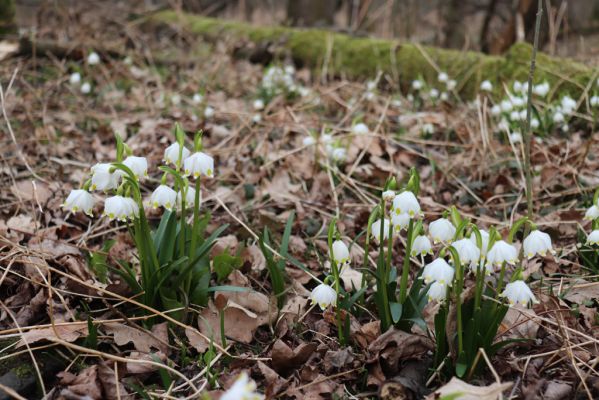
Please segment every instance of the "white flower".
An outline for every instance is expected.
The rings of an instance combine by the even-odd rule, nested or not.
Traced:
[[[561,102],[561,106],[564,112],[568,114],[574,112],[577,106],[577,105],[576,101],[567,95],[562,98]]]
[[[455,89],[455,88],[457,84],[456,80],[452,80],[454,79],[447,81],[446,85],[447,89],[451,91],[451,90]]]
[[[333,148],[330,154],[331,158],[335,161],[342,161],[346,159],[347,153],[346,149],[342,147],[337,147]]]
[[[358,123],[352,127],[352,133],[355,134],[360,135],[367,134],[369,133],[369,129],[367,125],[363,123]]]
[[[445,285],[451,286],[455,272],[454,268],[453,268],[442,258],[438,258],[433,261],[425,266],[423,271],[422,276],[426,284],[433,282],[438,282]]]
[[[410,217],[407,213],[400,214],[396,214],[394,213],[391,218],[391,222],[393,226],[396,233],[399,233],[402,229],[406,229],[408,226],[409,222],[411,218]]]
[[[502,110],[500,105],[494,105],[491,109],[491,113],[493,116],[497,116],[501,114]]]
[[[502,118],[498,124],[497,126],[498,130],[502,131],[506,131],[510,129],[509,122],[504,118]]]
[[[553,115],[553,122],[556,123],[560,123],[564,122],[565,119],[563,113],[559,111],[556,111]]]
[[[90,65],[96,65],[100,63],[100,56],[95,52],[93,52],[88,55],[87,62]]]
[[[371,228],[371,233],[374,239],[378,242],[379,242],[380,236],[381,224],[381,220],[379,219],[372,223]],[[388,239],[389,235],[389,221],[386,217],[384,220],[383,233],[383,240],[384,240]]]
[[[528,110],[524,109],[520,111],[519,115],[519,119],[522,121],[526,121],[527,117],[527,111]]]
[[[137,203],[133,199],[129,197],[125,197],[118,195],[107,198],[105,202],[103,215],[107,217],[112,220],[116,219],[120,221],[125,221],[137,217],[139,210]]]
[[[592,205],[586,212],[584,218],[586,220],[593,220],[599,218],[599,206],[595,205]]]
[[[427,254],[432,254],[432,246],[430,241],[427,236],[419,235],[414,240],[412,244],[411,252],[411,256],[419,255],[423,256]]]
[[[372,91],[367,91],[365,94],[365,99],[369,101],[371,101],[375,99],[376,97],[375,93],[371,92]]]
[[[486,80],[481,83],[480,88],[483,91],[490,92],[493,90],[493,86],[491,82],[488,80]]]
[[[595,229],[597,230],[594,230],[588,235],[587,240],[587,244],[590,244],[599,245],[599,229]]]
[[[92,212],[94,205],[94,199],[92,194],[85,190],[81,189],[76,189],[71,191],[69,195],[63,204],[62,207],[70,211],[75,212],[82,211],[88,215],[93,216]]]
[[[202,152],[196,152],[185,159],[184,164],[184,172],[186,176],[192,175],[194,178],[198,178],[201,175],[211,178],[214,176],[214,159],[210,156]]]
[[[337,294],[335,290],[330,286],[326,284],[322,283],[313,289],[311,295],[312,304],[318,304],[322,310],[326,309],[329,305],[336,306],[337,298]]]
[[[504,112],[510,112],[513,108],[512,102],[508,100],[503,100],[500,104],[501,110]]]
[[[201,94],[197,93],[195,94],[194,94],[192,98],[192,102],[197,105],[198,104],[200,104],[203,100],[203,96]]]
[[[215,113],[215,109],[213,107],[209,106],[207,106],[204,111],[204,117],[207,119],[209,119],[213,117]]]
[[[523,247],[524,253],[529,259],[533,257],[537,254],[539,254],[544,257],[548,252],[553,252],[553,250],[550,236],[546,233],[542,232],[538,230],[534,230],[523,240]]]
[[[548,93],[550,89],[550,86],[548,82],[544,82],[544,83],[533,86],[533,93],[541,97],[545,97]]]
[[[439,92],[436,88],[432,88],[429,92],[429,97],[433,99],[437,99],[435,98],[439,97]]]
[[[477,264],[480,259],[481,251],[471,240],[465,238],[456,241],[452,245],[459,255],[460,261],[463,265],[473,265]]]
[[[394,107],[400,107],[402,106],[402,102],[401,99],[397,98],[395,98],[391,101],[391,105]]]
[[[438,81],[441,82],[446,82],[450,79],[449,78],[448,74],[444,72],[440,72],[438,75]]]
[[[430,123],[427,123],[422,126],[422,132],[425,134],[433,134],[435,130],[434,125]]]
[[[118,187],[120,175],[115,169],[114,173],[109,171],[114,168],[111,164],[107,163],[98,163],[91,168],[92,174],[90,190],[99,190],[106,191],[112,189],[114,189]]]
[[[190,153],[188,149],[184,147],[181,149],[178,142],[175,142],[169,146],[165,149],[164,156],[163,160],[168,164],[172,164],[176,165],[180,163],[189,157]]]
[[[407,213],[411,219],[421,214],[421,208],[417,199],[415,195],[410,191],[405,191],[397,195],[396,195],[393,201],[392,209],[396,215]]]
[[[443,242],[450,242],[453,238],[456,232],[456,229],[452,223],[447,218],[441,218],[434,221],[429,224],[429,232],[432,238],[434,243]]]
[[[196,192],[194,188],[190,186],[189,186],[186,193],[185,198],[185,202],[186,208],[189,207],[194,207],[195,203],[195,196]],[[182,200],[181,196],[181,192],[177,192],[176,199],[176,203],[180,208],[181,206],[181,200]],[[201,204],[202,197],[201,194],[201,190],[199,199]]]
[[[322,142],[326,144],[327,143],[329,143],[333,141],[333,136],[330,134],[323,134],[321,137]]]
[[[523,86],[521,82],[519,81],[515,81],[513,84],[513,90],[516,92],[522,92],[523,88]]]
[[[510,113],[510,120],[515,121],[521,120],[520,119],[520,112],[516,110],[515,110]]]
[[[516,108],[520,108],[524,106],[526,103],[526,99],[525,99],[521,97],[515,96],[511,98],[511,100],[512,106]]]
[[[424,85],[422,81],[420,80],[414,80],[412,83],[412,88],[415,90],[420,90],[423,86]]]
[[[443,284],[439,282],[435,282],[431,284],[427,293],[428,300],[430,301],[434,300],[439,301],[444,301],[446,300],[447,290],[447,285]]]
[[[568,124],[564,124],[561,128],[562,132],[567,133],[569,130],[569,126]]]
[[[249,378],[245,372],[240,374],[232,386],[222,395],[221,394],[220,400],[263,400],[265,396],[255,391],[257,387],[255,382]]]
[[[307,136],[302,139],[303,146],[310,146],[316,143],[316,139],[312,136]]]
[[[511,134],[510,132],[509,138],[512,143],[521,143],[522,141],[522,134],[521,136],[520,132],[512,132]]]
[[[538,119],[533,117],[531,120],[531,128],[536,129],[540,126],[540,123]]]
[[[487,231],[483,230],[479,230],[481,237],[481,252],[482,258],[485,258],[487,254],[488,250],[489,238],[489,234]],[[469,239],[478,247],[477,243],[476,234],[472,233]]]
[[[261,99],[255,99],[253,103],[253,108],[256,110],[263,110],[265,105],[263,100]]]
[[[449,97],[448,93],[446,92],[442,92],[440,96],[440,100],[443,101],[448,101]]]
[[[252,116],[252,122],[256,124],[261,122],[262,121],[262,117],[261,114],[257,113]]]
[[[392,201],[394,198],[396,194],[395,195],[395,191],[391,190],[387,190],[383,192],[382,195],[383,200],[388,201]]]
[[[79,72],[75,72],[70,75],[69,80],[70,84],[75,85],[81,84],[80,83],[81,79],[81,75]]]
[[[590,105],[593,107],[595,107],[599,105],[599,96],[595,95],[590,98]]]
[[[413,102],[414,101],[414,97],[411,93],[406,96],[408,97],[406,97],[409,102]]]
[[[506,297],[511,305],[518,304],[525,306],[531,303],[536,303],[538,302],[534,295],[530,289],[523,280],[518,280],[507,284],[504,290],[501,295],[502,297]]]
[[[81,93],[85,94],[89,94],[90,93],[92,88],[90,83],[89,82],[85,82],[81,85],[80,89]]]
[[[495,242],[491,249],[490,248],[487,254],[487,263],[491,265],[501,266],[505,262],[509,264],[515,264],[518,257],[518,253],[516,248],[512,245],[502,240],[498,240],[500,241]]]
[[[154,190],[150,197],[149,202],[153,208],[157,208],[162,205],[165,209],[170,210],[174,207],[177,201],[177,193],[171,188],[166,185],[161,184]]]
[[[139,179],[141,179],[148,176],[147,172],[148,166],[147,158],[143,157],[129,156],[122,163],[129,168],[135,175]],[[124,172],[125,171],[119,171]]]
[[[350,263],[350,255],[349,250],[347,246],[344,242],[340,240],[335,240],[332,245],[333,258],[339,267]]]

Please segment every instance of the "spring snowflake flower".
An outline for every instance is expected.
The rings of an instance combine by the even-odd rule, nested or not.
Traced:
[[[100,56],[95,52],[93,52],[88,55],[87,62],[90,65],[96,65],[100,63]]]
[[[599,106],[599,96],[595,95],[591,97],[589,103],[590,101],[590,105],[593,107]]]
[[[438,282],[444,285],[451,286],[455,272],[454,268],[449,265],[443,258],[438,258],[433,261],[425,266],[422,274],[422,278],[426,284],[433,282]]]
[[[345,148],[341,147],[334,147],[330,153],[330,157],[335,161],[341,161],[345,160],[347,156],[347,152]]]
[[[470,240],[465,238],[456,241],[452,245],[459,255],[460,261],[463,265],[475,265],[479,262],[481,253],[480,249]]]
[[[333,257],[339,267],[350,263],[350,255],[349,250],[347,246],[344,242],[340,240],[335,240],[332,245]]]
[[[171,188],[166,185],[162,184],[157,187],[153,192],[150,197],[149,202],[153,208],[157,208],[161,206],[170,211],[175,205],[177,201],[177,193]]]
[[[62,207],[72,212],[82,211],[89,216],[93,216],[92,212],[94,205],[94,199],[92,194],[85,190],[81,189],[76,189],[71,191],[69,195],[63,204]]]
[[[576,110],[577,105],[576,101],[567,95],[562,98],[561,103],[562,110],[567,114],[569,114]]]
[[[434,221],[429,224],[429,232],[432,238],[434,243],[443,242],[451,242],[456,232],[456,228],[447,218],[441,218]]]
[[[257,387],[255,382],[249,378],[245,372],[240,374],[234,383],[220,398],[220,400],[263,400],[265,396],[255,391]]]
[[[513,245],[506,242],[502,240],[498,240],[500,241],[495,242],[491,249],[487,252],[487,264],[493,265],[500,266],[505,262],[512,265],[516,263],[518,256],[517,249]]]
[[[254,110],[263,110],[265,105],[263,100],[261,99],[256,99],[255,101],[254,99],[253,106]]]
[[[446,82],[450,79],[449,78],[448,74],[444,72],[440,72],[438,75],[438,81],[441,82]]]
[[[561,123],[565,121],[565,118],[562,112],[560,111],[556,111],[553,115],[553,122],[556,123]]]
[[[396,214],[394,213],[391,218],[391,222],[393,226],[396,233],[399,233],[402,229],[406,229],[408,226],[409,222],[411,218],[410,217],[407,213],[400,214]]]
[[[392,210],[396,215],[407,213],[411,219],[421,214],[421,208],[417,199],[415,195],[410,191],[405,191],[395,196],[393,200]]]
[[[209,119],[213,117],[215,113],[215,109],[213,107],[209,106],[207,106],[204,111],[204,117],[207,119]]]
[[[513,88],[514,92],[522,92],[523,90],[523,84],[519,81],[515,81],[513,84]]]
[[[429,288],[427,295],[429,301],[435,300],[436,301],[441,301],[441,302],[446,300],[447,290],[447,285],[443,284],[439,282],[433,282]]]
[[[545,97],[548,93],[550,89],[550,86],[548,82],[544,82],[544,83],[536,85],[533,86],[533,93],[541,97]]]
[[[435,99],[438,98],[440,93],[439,92],[436,88],[432,88],[429,92],[429,96],[431,99]]]
[[[432,254],[432,246],[430,241],[428,237],[423,235],[418,235],[414,240],[412,244],[411,256],[415,256],[417,255],[424,256],[427,254]]]
[[[599,218],[599,206],[595,205],[592,205],[586,212],[584,218],[586,220],[591,220],[591,221],[596,219]]]
[[[391,190],[387,190],[383,192],[382,195],[383,200],[388,201],[393,201],[394,198],[396,194],[395,191]]]
[[[449,90],[450,91],[455,89],[457,85],[457,81],[452,79],[450,80],[448,80],[446,84],[447,90]]]
[[[371,228],[371,233],[373,237],[378,244],[380,237],[381,224],[381,220],[379,219],[372,223]],[[387,240],[389,236],[389,221],[386,217],[384,220],[383,233],[383,240]]]
[[[81,85],[80,90],[82,94],[88,94],[90,93],[92,88],[90,83],[89,82],[85,82]]]
[[[168,164],[172,164],[176,165],[180,163],[189,157],[190,152],[187,148],[183,147],[181,151],[178,141],[173,143],[165,149],[164,156],[163,160]]]
[[[526,104],[526,99],[522,97],[515,96],[511,98],[511,102],[513,107],[518,108],[524,107]]]
[[[442,92],[440,96],[440,100],[443,101],[447,101],[449,100],[449,96],[447,92]]]
[[[512,132],[511,134],[510,132],[509,138],[510,142],[515,143],[521,143],[523,138],[520,132]]]
[[[597,230],[594,230],[588,235],[587,240],[587,244],[598,245],[599,245],[599,229],[595,229]]]
[[[81,81],[81,75],[79,72],[75,72],[71,74],[69,78],[69,81],[71,85],[79,85]]]
[[[329,305],[336,306],[337,298],[337,292],[330,286],[324,283],[322,283],[313,289],[311,295],[312,304],[318,304],[322,310],[326,309]]]
[[[120,175],[117,171],[111,172],[114,167],[108,163],[98,163],[91,168],[92,174],[90,190],[99,190],[106,191],[112,189],[114,189],[118,187]]]
[[[503,100],[500,104],[501,110],[504,112],[510,112],[513,108],[512,102],[508,100]]]
[[[488,250],[489,239],[490,235],[487,231],[480,229],[482,230],[479,230],[481,237],[481,254],[482,258],[485,258],[487,254]],[[472,243],[477,246],[477,241],[476,236],[473,232],[469,238]]]
[[[509,117],[511,121],[516,121],[520,120],[520,112],[516,110],[515,110],[511,112]]]
[[[261,122],[262,121],[262,117],[261,114],[257,113],[252,116],[252,122],[255,124],[257,124]]]
[[[135,175],[139,179],[141,179],[148,176],[147,170],[148,168],[148,163],[146,158],[144,157],[128,156],[122,163],[129,168]],[[119,171],[123,173],[125,171]]]
[[[497,116],[501,114],[502,110],[500,105],[494,105],[491,109],[490,111],[493,116]]]
[[[353,126],[351,131],[353,134],[360,135],[368,134],[369,133],[369,129],[367,125],[363,123],[359,123]]]
[[[195,94],[194,94],[192,98],[192,102],[197,105],[203,102],[203,96],[201,94],[197,93]]]
[[[523,280],[518,280],[507,284],[501,296],[507,298],[511,306],[512,305],[519,304],[523,306],[526,306],[531,303],[539,303],[530,289]]]
[[[315,144],[316,143],[316,139],[312,136],[307,136],[303,138],[302,142],[303,146],[307,147]]]
[[[553,252],[552,244],[550,236],[546,233],[542,232],[538,230],[534,230],[523,240],[523,247],[524,253],[529,259],[533,257],[538,254],[544,257],[548,252]]]
[[[187,157],[184,161],[184,172],[186,176],[192,175],[194,178],[198,178],[201,174],[209,178],[213,178],[214,174],[214,159],[210,156],[202,152],[197,152]]]
[[[539,128],[540,124],[539,120],[536,118],[532,118],[531,121],[531,128],[535,129]]]
[[[412,83],[412,87],[414,90],[418,90],[422,89],[424,85],[422,81],[420,80],[414,80]]]
[[[186,208],[189,207],[194,207],[195,205],[195,196],[196,192],[194,188],[190,186],[187,190],[185,197],[185,202]],[[182,206],[181,202],[182,198],[181,196],[181,192],[177,192],[176,199],[176,204],[180,207]],[[201,193],[200,191],[200,198],[199,196],[200,204],[202,199]]]
[[[490,92],[493,90],[493,86],[491,82],[488,80],[486,80],[481,83],[480,88],[483,91]]]
[[[139,209],[137,203],[131,198],[117,195],[107,198],[105,201],[104,207],[104,211],[103,215],[107,217],[112,220],[116,219],[123,222],[128,219],[132,219],[138,216]]]

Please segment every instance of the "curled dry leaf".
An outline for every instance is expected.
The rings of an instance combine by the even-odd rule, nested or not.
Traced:
[[[131,362],[127,362],[126,365],[127,372],[131,374],[140,374],[152,372],[157,370],[160,368],[158,366],[148,363]],[[131,352],[127,358],[131,360],[151,361],[156,362],[160,361],[164,362],[168,359],[165,354],[161,352],[151,353],[151,354],[136,352]]]
[[[62,325],[56,325],[52,327],[30,330],[22,334],[20,339],[16,346],[18,348],[24,346],[26,343],[31,344],[43,340],[47,340],[52,341],[53,339],[57,339],[71,343],[80,338],[89,335],[87,324],[73,323],[74,324]]]
[[[93,365],[93,366],[86,368],[77,375],[75,375],[69,372],[61,372],[56,375],[61,379],[60,384],[67,387],[61,390],[61,396],[64,398],[80,398],[75,396],[86,396],[87,399],[99,400],[104,399],[101,384],[98,378],[98,365]]]
[[[518,307],[510,307],[507,312],[499,328],[498,333],[501,337],[501,340],[512,339],[534,339],[537,337],[537,333],[539,329],[539,324],[534,319],[535,313],[533,309],[526,310],[526,313],[521,312]]]
[[[362,287],[363,278],[363,274],[359,271],[355,269],[348,266],[348,267],[343,268],[339,276],[343,282],[345,290],[349,292],[349,291],[353,291],[358,290]]]
[[[391,373],[396,373],[400,362],[404,360],[422,357],[425,353],[434,349],[434,344],[430,339],[424,336],[409,333],[393,328],[384,333],[368,346],[371,357],[370,362],[380,360],[383,369],[387,370]]]
[[[599,298],[599,282],[588,282],[581,280],[574,285],[569,288],[564,289],[564,298],[569,301],[574,303],[581,304],[590,300],[594,300]]]
[[[455,377],[453,377],[448,383],[426,398],[429,400],[438,399],[447,396],[450,398],[457,400],[497,400],[502,398],[502,393],[512,387],[512,382],[499,383],[495,383],[488,386],[475,386],[467,383]]]
[[[165,322],[153,326],[151,333],[143,330],[115,322],[116,323],[108,323],[104,325],[104,328],[108,334],[113,334],[115,343],[119,346],[122,346],[132,342],[136,350],[145,353],[150,353],[152,348],[153,348],[167,354],[169,350],[168,341],[167,323]]]
[[[361,326],[358,330],[353,333],[352,339],[356,341],[362,348],[366,349],[372,343],[380,336],[380,321],[372,321]]]
[[[315,351],[317,347],[315,343],[303,343],[294,349],[292,349],[280,339],[274,343],[271,353],[272,363],[274,370],[284,375],[303,365]]]
[[[338,350],[329,350],[325,353],[324,360],[324,368],[327,373],[329,373],[337,369],[341,369],[347,366],[353,362],[355,358],[350,348],[345,348]]]

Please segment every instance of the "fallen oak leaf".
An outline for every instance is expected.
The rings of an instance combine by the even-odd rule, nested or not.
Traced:
[[[136,350],[145,353],[150,353],[152,348],[153,348],[167,354],[169,350],[168,341],[167,323],[166,322],[159,324],[153,326],[151,334],[148,332],[119,323],[115,322],[104,324],[104,328],[108,334],[112,334],[115,342],[118,346],[123,346],[131,342],[132,342]]]
[[[17,342],[16,347],[18,348],[23,346],[26,344],[31,344],[43,340],[59,339],[71,343],[75,341],[81,337],[86,336],[89,334],[87,325],[83,324],[71,324],[67,325],[57,325],[40,329],[33,329],[26,332],[21,335],[21,339]]]

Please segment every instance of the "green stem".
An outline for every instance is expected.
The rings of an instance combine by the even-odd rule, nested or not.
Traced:
[[[199,214],[200,200],[201,180],[199,176],[196,180],[195,185],[194,203],[193,216],[191,238],[191,243],[189,253],[189,260],[191,263],[195,259],[195,255],[198,239]],[[185,284],[186,293],[190,293],[189,292],[191,288],[192,274],[191,269],[189,275],[186,279],[186,286]]]
[[[329,234],[329,251],[331,259],[331,269],[333,274],[335,290],[337,295],[336,318],[338,334],[338,337],[341,345],[345,345],[344,329],[343,328],[341,319],[340,296],[340,277],[339,270],[337,262],[334,257],[332,242],[332,236],[333,235]],[[331,229],[329,229],[329,233],[331,233]]]
[[[410,266],[410,257],[412,246],[413,226],[414,228],[413,219],[410,219],[407,232],[406,247],[406,253],[405,253],[400,284],[400,303],[404,304],[407,298],[408,291],[407,289],[409,276]]]
[[[497,286],[496,298],[498,298],[501,293],[503,286],[504,276],[505,278],[506,263],[504,262],[503,261],[502,266],[500,272],[499,279],[497,285]]]

